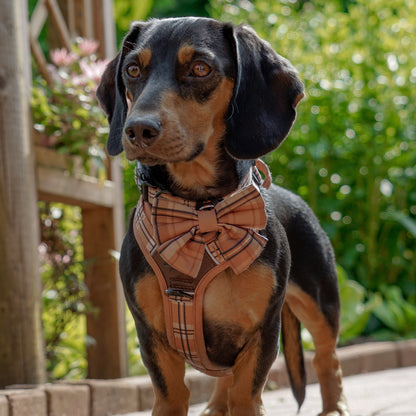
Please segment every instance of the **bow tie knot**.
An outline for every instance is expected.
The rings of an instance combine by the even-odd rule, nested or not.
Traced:
[[[150,221],[155,243],[154,248],[167,263],[177,270],[193,277],[197,276],[200,268],[205,250],[217,264],[227,261],[236,273],[241,273],[259,256],[268,239],[257,232],[265,227],[267,220],[263,198],[258,189],[253,183],[228,196],[215,205],[207,205],[197,210],[195,202],[183,199],[164,192],[159,192],[150,197],[151,209]]]
[[[209,206],[204,206],[197,211],[199,227],[200,232],[203,234],[211,232],[215,232],[218,231],[219,227],[218,223],[217,214],[214,206],[208,205]]]

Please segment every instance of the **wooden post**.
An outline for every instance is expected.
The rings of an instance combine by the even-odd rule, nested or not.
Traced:
[[[117,261],[110,254],[110,250],[120,250],[124,231],[124,201],[122,175],[120,164],[117,160],[111,160],[110,178],[115,186],[115,191],[112,209],[99,207],[83,209],[84,256],[86,260],[92,259],[89,271],[86,276],[86,283],[88,287],[92,304],[97,308],[98,312],[87,317],[87,332],[96,342],[87,347],[88,365],[88,377],[93,378],[111,378],[128,376],[125,319],[125,302],[119,274]],[[115,31],[112,10],[112,0],[83,0],[84,13],[76,13],[76,9],[80,7],[80,0],[74,3],[76,16],[82,20],[75,26],[79,28],[85,27],[87,15],[93,16],[94,28],[94,38],[100,41],[99,57],[111,57],[115,56]],[[85,37],[88,33],[79,33]]]
[[[116,41],[115,26],[113,14],[113,0],[92,0],[92,2],[94,13],[94,38],[100,41],[98,53],[101,58],[113,59],[116,54]]]
[[[84,258],[89,264],[85,279],[89,290],[89,298],[96,311],[87,316],[87,333],[95,341],[87,346],[88,372],[88,378],[115,378],[127,376],[126,336],[125,325],[125,304],[120,279],[118,273],[118,265],[116,260],[111,256],[110,251],[116,249],[116,238],[117,234],[114,220],[113,209],[98,207],[96,208],[86,208],[82,210],[83,226]]]
[[[70,27],[71,32],[79,34],[85,38],[89,39],[93,39],[94,35],[93,30],[93,9],[91,4],[92,0],[72,0],[73,4],[73,22],[69,21]]]
[[[34,157],[30,134],[30,114],[29,99],[31,90],[29,38],[28,31],[27,0],[0,0],[1,19],[0,24],[0,195],[0,388],[10,384],[41,383],[45,381],[44,355],[41,324],[41,286],[38,263],[39,223],[36,196]]]

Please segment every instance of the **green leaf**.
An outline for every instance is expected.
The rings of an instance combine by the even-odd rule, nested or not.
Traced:
[[[367,301],[365,299],[367,294],[365,288],[357,282],[346,278],[345,272],[338,266],[340,296],[341,300],[341,317],[340,340],[342,343],[361,335],[364,331],[372,313],[375,309],[381,305],[382,300],[381,295],[377,294],[371,295]]]
[[[396,211],[392,212],[386,212],[385,215],[386,218],[397,222],[401,224],[406,230],[412,234],[415,239],[416,237],[416,221],[412,218],[404,213],[400,211]]]
[[[394,286],[386,286],[383,290],[384,296],[385,298],[382,304],[377,308],[374,311],[375,316],[385,325],[392,330],[401,335],[405,335],[416,328],[416,307],[404,299],[401,288]]]

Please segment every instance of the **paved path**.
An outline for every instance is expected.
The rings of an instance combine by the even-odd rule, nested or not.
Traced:
[[[352,416],[416,416],[416,367],[409,367],[353,376],[344,378],[344,388]],[[297,406],[289,388],[264,393],[263,398],[269,416],[295,416],[297,412]],[[321,410],[321,402],[318,384],[312,384],[307,387],[306,399],[298,416],[316,416]],[[189,416],[198,416],[206,404],[191,406]],[[131,413],[124,416],[151,416],[151,411]]]

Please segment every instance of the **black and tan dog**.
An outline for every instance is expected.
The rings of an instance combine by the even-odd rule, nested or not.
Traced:
[[[113,156],[124,150],[128,159],[139,161],[139,180],[144,185],[200,204],[207,201],[213,206],[237,189],[254,165],[254,160],[278,147],[287,135],[295,118],[295,108],[303,96],[303,86],[291,64],[276,53],[249,28],[202,18],[178,18],[133,23],[117,57],[107,67],[97,94],[111,124],[107,150]],[[341,370],[335,351],[339,326],[340,307],[333,251],[315,216],[300,198],[273,184],[269,190],[261,189],[267,215],[267,225],[258,232],[268,240],[260,255],[246,270],[238,274],[229,268],[220,272],[206,287],[203,305],[203,335],[209,360],[222,368],[230,368],[231,374],[217,379],[215,390],[203,415],[265,415],[261,395],[270,368],[278,352],[280,330],[293,392],[300,407],[305,397],[305,375],[300,335],[300,321],[311,332],[316,350],[314,364],[321,388],[324,416],[349,416],[342,390]],[[133,218],[121,251],[120,271],[128,304],[135,320],[143,359],[153,381],[156,398],[153,415],[187,415],[190,393],[184,383],[185,361],[171,346],[166,335],[163,296],[156,277],[135,239]]]

